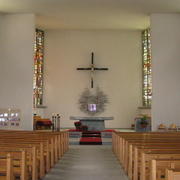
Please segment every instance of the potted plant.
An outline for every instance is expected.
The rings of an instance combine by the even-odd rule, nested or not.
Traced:
[[[141,122],[139,122],[142,128],[146,128],[148,124],[148,117],[145,115],[143,115],[143,116],[140,121]]]

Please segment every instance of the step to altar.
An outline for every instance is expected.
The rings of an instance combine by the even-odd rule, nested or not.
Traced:
[[[96,132],[90,131],[86,131],[88,132],[83,132],[82,135],[82,137],[99,137],[100,139],[101,135],[101,132],[98,132],[94,131]]]
[[[82,137],[80,139],[79,144],[82,145],[102,145],[102,143],[101,132],[97,131],[84,131],[86,132],[82,132]]]
[[[80,140],[79,144],[82,145],[102,145],[102,141],[101,137],[81,137]]]
[[[89,135],[93,135],[93,136],[98,138],[101,134],[102,144],[103,145],[111,145],[112,143],[112,132],[115,130],[110,129],[106,129],[103,131],[88,131],[84,132],[84,133],[83,135],[82,131],[78,131],[74,129],[70,129],[69,132],[70,141],[70,145],[79,145],[80,140],[82,136],[87,137],[89,137]]]

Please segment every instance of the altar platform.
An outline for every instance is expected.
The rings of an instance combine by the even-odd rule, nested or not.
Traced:
[[[70,120],[79,120],[82,124],[83,125],[88,126],[88,131],[103,131],[105,128],[105,120],[112,120],[115,118],[111,117],[84,117],[74,116],[70,116]]]
[[[101,132],[102,144],[103,145],[112,145],[112,134],[114,131],[121,132],[134,132],[136,131],[129,128],[114,128],[112,129],[106,129],[102,131],[99,132]],[[79,145],[80,139],[82,136],[82,131],[78,131],[75,129],[74,129],[68,128],[70,129],[65,129],[69,131],[69,136],[70,140],[69,138],[70,145]]]

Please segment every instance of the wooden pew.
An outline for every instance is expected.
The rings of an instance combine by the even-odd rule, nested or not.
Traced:
[[[26,159],[26,155],[25,151],[4,151],[0,150],[0,156],[3,157],[7,156],[7,165],[6,167],[8,172],[6,173],[5,172],[5,176],[7,174],[7,178],[11,179],[12,180],[16,178],[17,177],[22,180],[28,180],[27,172]],[[0,167],[0,171],[3,175],[3,169],[4,167],[2,163]]]
[[[34,162],[33,170],[35,170],[32,173],[36,174],[36,178],[34,179],[37,179],[37,176],[41,178],[45,175],[45,166],[44,155],[43,144],[41,143],[32,141],[24,142],[20,139],[5,139],[9,141],[7,142],[0,140],[0,148],[1,146],[12,147],[14,149],[18,147],[19,147],[19,149],[25,148],[24,149],[28,150],[28,146],[31,145],[32,147],[32,149],[29,150],[29,153],[33,153],[31,155],[33,158],[32,162]],[[33,146],[35,147],[35,150],[33,150]],[[37,173],[37,168],[40,171],[38,172]],[[19,141],[21,142],[18,142]],[[31,151],[33,152],[30,152]]]
[[[174,152],[173,158],[177,155],[179,156],[180,151],[176,152],[180,149],[180,133],[160,133],[154,132],[156,133],[114,133],[112,143],[113,141],[113,145],[112,147],[114,152],[120,161],[120,162],[131,179],[137,180],[138,178],[138,173],[140,173],[140,177],[142,180],[146,178],[146,172],[143,167],[147,168],[147,166],[142,164],[144,162],[138,162],[142,159],[142,155],[141,154],[141,159],[139,157],[138,159],[138,154],[144,150],[146,152],[153,152],[155,156],[155,151],[159,150],[157,151],[159,157],[162,153],[162,158],[167,157],[171,157]],[[166,156],[165,157],[165,153],[173,150],[172,154],[166,154]],[[179,147],[170,148],[172,147],[168,144],[171,144]],[[127,155],[131,154],[130,157]],[[134,147],[137,146],[136,148]],[[140,170],[141,167],[141,172]]]
[[[47,165],[46,170],[47,171],[52,167],[54,166],[55,162],[57,162],[64,153],[64,152],[68,150],[68,133],[66,132],[61,132],[59,133],[55,132],[48,134],[50,133],[38,133],[34,132],[29,134],[29,132],[21,132],[17,131],[18,135],[17,135],[14,137],[13,137],[16,141],[20,141],[23,140],[19,138],[20,133],[22,135],[23,133],[23,139],[25,139],[26,137],[26,142],[29,142],[31,138],[32,141],[34,135],[42,140],[45,139],[47,140],[47,136],[49,139],[49,144],[46,144],[46,146],[50,148],[50,150],[46,150],[47,157],[46,158]],[[7,140],[8,137],[7,132],[4,132]],[[26,136],[29,136],[30,134],[28,141]],[[43,161],[43,157],[41,157],[41,161]],[[11,136],[10,134],[9,138],[12,139]],[[48,161],[49,162],[50,160],[50,165],[49,165]],[[43,173],[41,173],[42,175],[43,177]],[[0,136],[2,134],[1,132]],[[44,167],[41,168],[44,169]],[[43,164],[42,162],[41,164]]]
[[[18,147],[18,145],[6,144],[0,144],[0,154],[10,152],[12,157],[18,157],[19,160],[17,161],[21,161],[21,159],[25,159],[25,163],[27,167],[23,168],[25,169],[27,168],[28,173],[26,173],[27,176],[33,180],[37,180],[40,175],[39,173],[38,175],[38,169],[40,169],[40,168],[39,164],[37,160],[36,149],[35,147],[26,147],[22,146]],[[22,168],[24,166],[23,164]],[[24,152],[23,154],[21,153]]]
[[[180,167],[180,159],[153,159],[152,161],[151,159],[150,168],[150,180],[162,180],[167,179],[166,175],[166,171],[167,167],[169,169],[179,169]]]
[[[165,141],[170,137],[168,136],[172,135],[175,136],[173,135],[177,136],[176,134],[172,133],[171,133],[167,135],[163,133],[159,134],[161,133],[135,133],[135,135],[132,133],[128,134],[128,133],[123,134],[121,133],[116,133],[121,136],[117,137],[119,138],[119,142],[118,143],[121,148],[122,146],[123,153],[121,154],[123,154],[128,151],[125,150],[124,149],[127,144],[127,138],[129,143],[129,140],[134,141],[134,142],[139,141],[143,144],[145,140],[146,142],[148,139],[151,140],[153,139],[158,141],[159,140],[163,141],[162,140],[163,136]],[[127,136],[128,137],[123,137],[123,136]],[[159,137],[160,136],[161,134],[161,137]],[[171,136],[170,138],[172,139]],[[154,138],[153,136],[154,134]],[[121,153],[120,151],[119,153]],[[180,136],[180,133],[179,134]],[[157,136],[158,134],[158,137]]]
[[[164,140],[162,138],[160,139],[161,138],[155,139],[154,140],[150,137],[149,137],[145,139],[144,138],[144,137],[140,139],[134,139],[126,140],[121,138],[123,137],[120,137],[119,140],[119,147],[122,147],[118,149],[120,150],[118,151],[116,151],[117,156],[123,166],[125,165],[123,164],[126,164],[127,159],[129,151],[128,149],[129,147],[128,148],[128,143],[134,144],[136,143],[143,144],[141,145],[148,143],[148,140],[150,140],[149,143],[159,143],[159,141],[163,142],[164,141],[164,144],[167,140],[167,138],[164,138]],[[179,143],[179,138],[178,141]]]
[[[6,134],[10,133],[9,132],[13,133],[12,132],[25,135],[26,134],[31,136],[32,137],[33,135],[38,136],[42,138],[50,138],[54,136],[56,138],[52,141],[53,143],[51,144],[55,144],[56,139],[57,139],[57,143],[61,144],[62,145],[60,149],[59,147],[61,146],[58,147],[59,146],[54,146],[53,150],[54,148],[55,152],[57,147],[57,149],[58,154],[61,154],[61,157],[63,153],[68,150],[69,142],[69,133],[67,131],[55,132],[48,132],[26,131],[0,131],[0,134],[2,134],[2,132]],[[58,135],[59,137],[59,138],[57,137]]]
[[[143,134],[141,135],[143,136],[136,137],[136,138],[132,136],[133,137],[128,137],[124,138],[120,137],[120,147],[122,147],[122,151],[119,152],[119,155],[122,162],[120,163],[124,164],[125,158],[126,156],[127,158],[128,148],[128,143],[138,143],[138,142],[142,144],[144,144],[148,142],[148,141],[154,143],[152,142],[156,143],[163,142],[167,142],[168,138],[170,140],[172,140],[172,135],[171,137],[167,136],[164,136],[164,133],[162,137],[159,137],[159,136],[163,134],[158,134],[158,138],[157,136],[156,138],[157,135],[155,134],[151,134],[153,135],[148,134],[148,136]],[[176,142],[180,142],[180,141],[178,138]],[[174,142],[176,141],[174,140],[173,140]],[[174,134],[173,135],[174,137]]]
[[[128,175],[130,179],[138,179],[138,175],[141,159],[141,152],[148,153],[161,152],[163,153],[171,151],[175,152],[180,151],[180,146],[178,147],[171,148],[170,146],[168,147],[164,146],[166,145],[164,144],[160,145],[157,145],[157,147],[154,146],[154,144],[151,148],[150,146],[143,148],[145,147],[134,147],[134,152],[132,152],[132,148],[129,149],[131,149],[129,153],[129,163],[127,164],[128,166],[127,165],[128,171]],[[131,147],[133,146],[131,145],[130,145]]]
[[[168,169],[166,171],[166,175],[167,179],[165,180],[179,180],[180,178],[180,169],[174,169],[176,170]]]
[[[36,180],[43,177],[45,173],[49,171],[50,167],[53,167],[55,163],[59,160],[68,149],[69,143],[69,136],[68,132],[50,132],[18,131],[10,131],[0,130],[0,149],[3,148],[9,148],[13,149],[18,148],[22,148],[26,150],[24,151],[28,151],[29,155],[27,156],[35,157],[34,160],[28,162],[31,167],[30,169],[32,169],[31,174],[33,180]],[[35,156],[31,153],[29,152],[31,147],[35,147]]]
[[[157,159],[155,158],[162,159],[180,159],[180,151],[168,151],[170,152],[166,151],[168,152],[156,152],[146,153],[142,152],[141,155],[141,160],[139,168],[141,169],[139,169],[140,175],[140,180],[149,180],[150,178],[150,170],[149,166],[150,168],[150,163],[152,159]]]
[[[129,159],[129,161],[134,161],[133,165],[129,163],[128,166],[129,164],[128,170],[128,174],[132,180],[132,173],[129,173],[131,168],[131,172],[132,170],[132,165],[133,167],[133,179],[138,179],[138,175],[139,173],[141,174],[141,178],[139,179],[145,179],[145,169],[147,168],[146,163],[143,162],[142,154],[140,153],[147,153],[155,155],[155,153],[159,154],[157,155],[162,157],[160,158],[164,158],[164,154],[167,153],[167,156],[171,156],[171,154],[169,155],[168,153],[179,153],[180,151],[180,147],[175,147],[173,148],[168,145],[164,144],[160,144],[160,145],[155,144],[155,146],[144,147],[144,146],[140,148],[140,147],[137,148],[136,146],[134,149],[134,153],[133,157],[132,154]]]
[[[13,176],[12,165],[12,161],[10,153],[9,153],[5,156],[0,156],[0,180],[13,180]]]

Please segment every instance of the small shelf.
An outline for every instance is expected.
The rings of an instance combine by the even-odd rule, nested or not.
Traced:
[[[143,107],[138,107],[138,109],[151,109],[151,107],[149,106],[141,106]]]
[[[44,109],[48,107],[44,105],[43,105],[38,105],[35,107],[33,108],[37,108]]]

